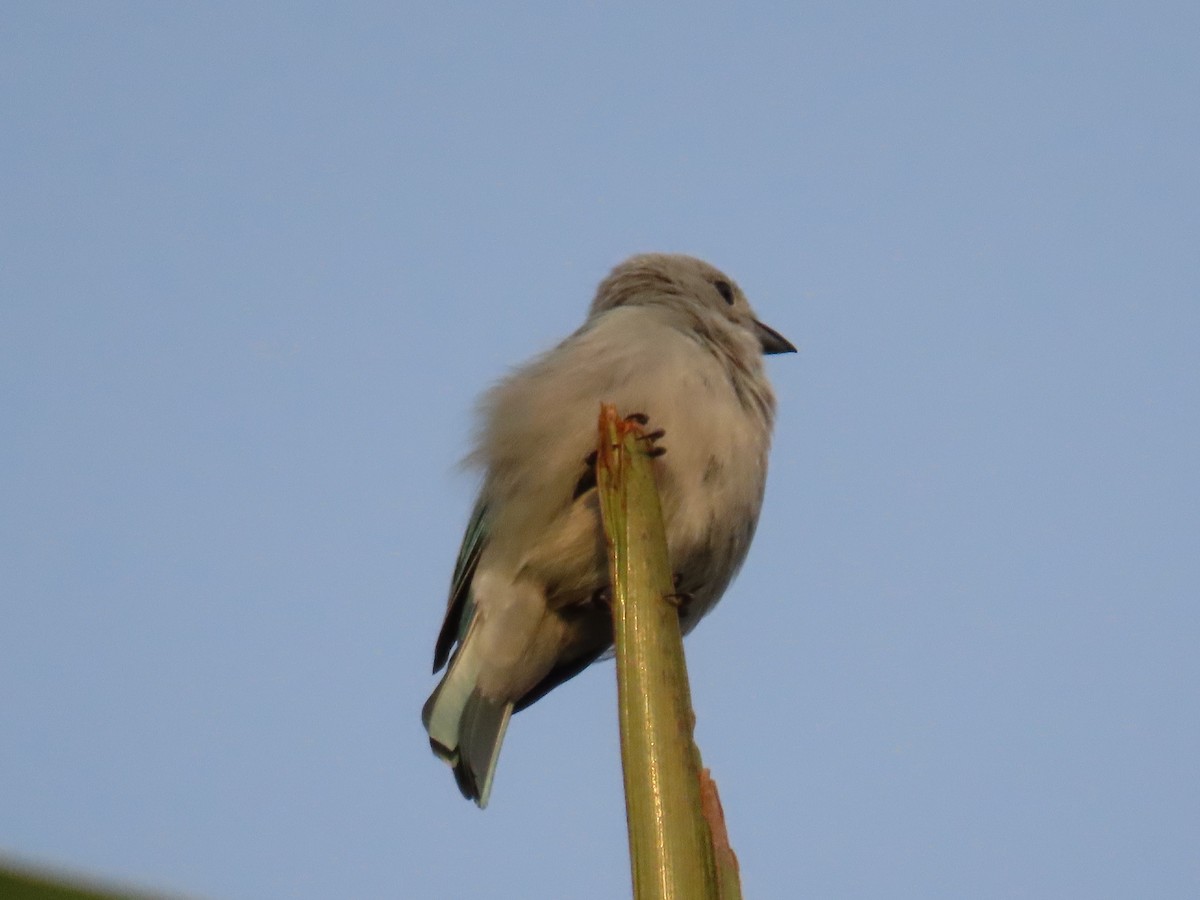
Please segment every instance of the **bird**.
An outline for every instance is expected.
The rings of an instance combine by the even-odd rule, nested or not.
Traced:
[[[744,562],[762,507],[776,400],[765,373],[764,356],[795,352],[794,345],[758,319],[737,283],[706,261],[684,254],[645,253],[619,263],[599,284],[583,325],[556,346],[514,370],[481,396],[473,448],[464,463],[482,472],[481,486],[456,559],[444,621],[435,643],[433,672],[447,669],[421,711],[432,750],[452,767],[460,793],[483,809],[488,803],[501,746],[511,717],[607,654],[613,643],[607,559],[593,466],[600,403],[611,402],[624,414],[649,425],[672,572],[685,635],[718,601]]]

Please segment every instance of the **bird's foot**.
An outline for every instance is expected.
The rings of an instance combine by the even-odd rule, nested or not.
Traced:
[[[673,591],[664,595],[664,599],[670,604],[675,607],[681,616],[686,614],[689,607],[693,600],[693,595],[689,592],[679,590],[682,578],[681,574],[677,573],[673,577]]]
[[[572,502],[597,487],[596,470],[598,451],[592,451],[583,460],[585,469],[575,486],[572,495]],[[637,439],[647,445],[646,454],[652,458],[657,458],[666,453],[666,448],[656,444],[666,434],[662,428],[639,435]],[[625,417],[625,421],[643,427],[649,423],[649,417],[643,413],[634,413]]]
[[[658,446],[657,441],[664,437],[666,431],[662,428],[640,435],[638,439],[644,442],[647,446],[646,454],[653,458],[661,456],[666,453],[667,448]],[[649,417],[643,413],[634,413],[625,417],[625,421],[635,423],[640,426],[646,426],[649,422]]]

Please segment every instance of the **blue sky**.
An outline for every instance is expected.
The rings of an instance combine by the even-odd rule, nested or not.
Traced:
[[[493,379],[578,326],[597,280],[630,252],[689,251],[722,266],[801,353],[768,361],[781,405],[766,506],[744,573],[688,643],[700,745],[719,782],[748,897],[1180,897],[1200,895],[1200,603],[1200,187],[1200,10],[1187,3],[623,5],[22,4],[0,12],[0,397],[0,685],[0,852],[197,897],[615,897],[629,894],[612,665],[599,665],[513,720],[486,813],[463,801],[427,744],[418,717],[455,551],[475,487],[454,465],[466,448],[473,398]]]

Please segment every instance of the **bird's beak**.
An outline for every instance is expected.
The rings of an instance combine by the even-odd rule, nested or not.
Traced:
[[[778,332],[761,322],[753,319],[754,330],[766,355],[770,355],[796,352],[796,347]]]

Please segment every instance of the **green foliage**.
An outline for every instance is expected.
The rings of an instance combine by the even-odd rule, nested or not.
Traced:
[[[8,864],[0,864],[0,898],[7,900],[151,900],[150,895],[99,887],[82,883],[73,877],[35,873],[29,870]]]

